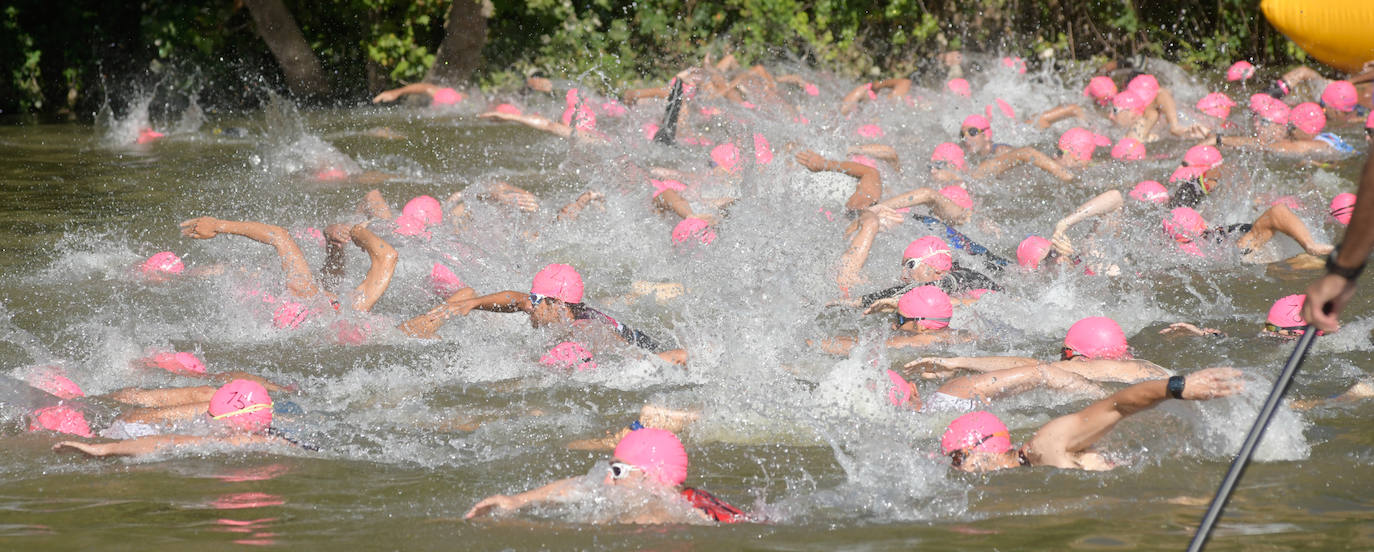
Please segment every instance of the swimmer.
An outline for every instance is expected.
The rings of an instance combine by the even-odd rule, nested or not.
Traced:
[[[1263,93],[1277,99],[1282,99],[1291,94],[1300,86],[1307,82],[1313,91],[1320,90],[1319,96],[1314,98],[1307,94],[1300,94],[1308,98],[1317,100],[1329,120],[1335,125],[1358,124],[1371,112],[1372,104],[1371,93],[1374,89],[1374,60],[1365,63],[1360,72],[1346,80],[1337,80],[1327,79],[1309,67],[1300,66],[1287,72]]]
[[[592,498],[598,487],[627,489],[641,494],[648,504],[638,505],[617,522],[637,524],[688,523],[733,523],[753,521],[748,515],[701,490],[683,486],[688,474],[689,461],[684,448],[677,436],[666,430],[644,428],[628,432],[618,443],[602,477],[598,480],[591,476],[563,479],[535,489],[514,495],[495,495],[482,499],[465,514],[464,519],[473,519],[497,512],[512,512],[532,504],[568,502]]]
[[[1017,261],[1020,266],[1029,269],[1038,269],[1043,264],[1049,266],[1078,266],[1084,263],[1083,255],[1078,253],[1068,235],[1068,231],[1074,226],[1088,219],[1099,219],[1122,208],[1123,200],[1121,193],[1116,190],[1108,190],[1080,205],[1070,214],[1056,222],[1051,240],[1033,235],[1024,239],[1017,247]],[[1089,275],[1103,274],[1114,277],[1120,273],[1120,268],[1106,260],[1102,252],[1090,245],[1085,253],[1092,261],[1084,267],[1084,272]],[[1120,221],[1114,220],[1097,221],[1090,236],[1094,236],[1103,231],[1120,229]]]
[[[685,365],[689,356],[683,348],[670,349],[646,334],[625,326],[611,317],[583,303],[583,285],[581,277],[573,267],[563,264],[550,264],[536,274],[529,292],[503,291],[479,297],[473,289],[465,288],[448,297],[443,304],[401,325],[399,329],[411,337],[426,339],[437,339],[437,330],[453,316],[465,316],[473,310],[504,313],[524,312],[534,328],[553,326],[577,334],[577,341],[588,344],[593,351],[619,344],[629,344],[651,352],[669,363]]]
[[[1198,144],[1187,150],[1179,167],[1170,175],[1169,182],[1176,185],[1173,193],[1169,194],[1167,205],[1170,208],[1181,207],[1196,207],[1202,200],[1218,187],[1222,173],[1223,158],[1217,147],[1209,144]]]
[[[872,206],[882,199],[883,186],[880,174],[876,168],[852,161],[831,161],[810,150],[805,150],[795,155],[798,163],[812,172],[836,172],[848,175],[857,179],[854,193],[846,201],[845,206],[846,210],[853,212]]]
[[[1251,263],[1261,262],[1256,250],[1267,243],[1278,233],[1289,236],[1310,255],[1321,256],[1330,253],[1333,249],[1332,245],[1315,242],[1305,224],[1284,204],[1274,204],[1251,223],[1230,225],[1210,228],[1200,214],[1188,207],[1177,207],[1163,220],[1163,228],[1184,252],[1197,256],[1204,256],[1198,244],[1222,244],[1235,238],[1233,244],[1242,254],[1242,262]]]
[[[900,279],[901,283],[895,286],[864,295],[857,301],[857,305],[866,309],[863,313],[892,312],[898,310],[898,298],[914,287],[933,284],[948,294],[959,295],[961,304],[970,304],[986,292],[1002,290],[1001,285],[982,274],[958,265],[954,262],[948,243],[936,236],[926,236],[913,241],[904,249]]]
[[[953,304],[949,296],[936,285],[924,285],[905,292],[898,301],[895,318],[890,328],[898,334],[885,341],[888,348],[903,348],[924,347],[934,344],[968,340],[969,336],[953,331],[948,326],[953,313]],[[859,340],[851,336],[838,336],[818,343],[819,348],[828,353],[836,355],[847,355]]]
[[[462,102],[464,98],[463,94],[452,88],[424,82],[420,82],[381,92],[370,101],[374,103],[391,103],[402,97],[410,95],[427,96],[432,107],[447,107]]]
[[[152,454],[180,446],[210,444],[241,446],[276,443],[287,444],[292,442],[272,429],[273,403],[266,389],[254,382],[246,380],[235,380],[219,388],[208,402],[163,410],[161,420],[172,418],[185,420],[188,416],[208,424],[209,435],[195,435],[151,434],[105,443],[88,443],[77,441],[62,441],[53,446],[54,451],[77,451],[93,457],[120,456],[140,456]]]
[[[1111,432],[1120,421],[1133,414],[1153,407],[1170,398],[1185,400],[1209,400],[1230,396],[1243,390],[1242,373],[1234,368],[1205,368],[1187,376],[1177,376],[1134,384],[1094,403],[1081,411],[1054,419],[1042,426],[1020,448],[1013,448],[1008,428],[993,414],[981,411],[963,415],[951,422],[941,439],[941,453],[950,458],[952,467],[966,472],[984,472],[1017,467],[1042,466],[1100,471],[1112,469],[1114,465],[1093,449],[1093,445]]]
[[[1251,97],[1250,107],[1255,116],[1252,136],[1227,136],[1204,139],[1203,143],[1218,143],[1224,146],[1263,150],[1278,153],[1296,155],[1336,155],[1353,152],[1354,148],[1332,133],[1322,133],[1326,120],[1317,104],[1307,103],[1291,108],[1279,101],[1262,94],[1257,94]]]
[[[993,142],[990,126],[990,122],[986,116],[974,114],[966,117],[961,124],[960,133],[960,140],[968,153],[979,156],[1000,154],[1011,150],[1015,148],[1007,144]]]
[[[1016,148],[995,156],[979,165],[973,172],[974,178],[983,178],[996,177],[1017,166],[1029,163],[1060,180],[1066,182],[1076,180],[1076,172],[1088,166],[1096,148],[1112,145],[1109,138],[1076,126],[1062,134],[1058,141],[1059,155],[1053,158],[1030,147]]]
[[[978,357],[923,358],[904,364],[903,371],[908,374],[917,374],[926,379],[950,377],[962,369],[984,373],[1026,366],[1047,365],[1080,375],[1090,380],[1130,383],[1172,375],[1167,370],[1149,361],[1132,358],[1124,332],[1113,319],[1105,317],[1087,317],[1073,324],[1067,331],[1059,361],[1045,362],[1031,358],[998,356]]]

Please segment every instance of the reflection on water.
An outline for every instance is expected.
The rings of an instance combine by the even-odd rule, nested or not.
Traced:
[[[23,433],[24,405],[0,405],[0,535],[23,549],[121,548],[154,541],[186,548],[221,542],[306,548],[535,548],[718,549],[746,540],[768,549],[831,549],[862,541],[874,548],[1181,548],[1291,344],[1257,336],[1271,301],[1299,290],[1315,272],[1175,255],[1157,230],[1159,214],[1130,206],[1122,232],[1097,244],[1127,272],[1116,279],[1008,269],[1000,292],[956,311],[952,324],[980,337],[931,349],[928,354],[1056,356],[1066,327],[1084,315],[1110,315],[1124,326],[1136,355],[1180,371],[1229,364],[1248,372],[1250,389],[1239,399],[1210,404],[1168,403],[1125,424],[1101,445],[1124,467],[1102,474],[1039,469],[979,476],[953,474],[933,452],[948,416],[893,411],[876,381],[881,371],[928,353],[878,351],[887,325],[826,304],[838,298],[833,269],[844,246],[842,209],[789,160],[801,147],[840,157],[864,124],[881,124],[904,169],[882,169],[888,194],[928,184],[923,163],[936,144],[953,138],[963,116],[1004,97],[1022,117],[1079,96],[1081,78],[978,80],[971,100],[948,98],[936,110],[878,101],[847,120],[834,114],[833,98],[800,97],[809,126],[744,112],[714,119],[708,134],[716,141],[766,134],[778,152],[772,164],[747,168],[738,181],[701,186],[704,199],[737,196],[710,247],[673,248],[670,219],[650,213],[648,178],[628,163],[705,170],[707,147],[662,148],[641,141],[640,126],[661,116],[662,104],[635,106],[625,118],[602,118],[602,131],[632,138],[606,147],[575,145],[530,130],[476,120],[479,104],[448,111],[367,108],[302,112],[278,99],[263,113],[218,117],[188,112],[157,142],[134,144],[148,107],[100,126],[34,125],[0,127],[1,206],[0,371],[15,378],[23,368],[56,363],[91,396],[125,388],[199,384],[184,376],[132,366],[149,351],[196,351],[212,372],[243,371],[295,386],[275,399],[299,407],[282,418],[284,432],[323,449],[196,450],[129,462],[51,454],[52,435]],[[470,199],[468,227],[426,240],[376,228],[401,254],[393,284],[371,316],[309,319],[291,333],[273,328],[273,309],[242,298],[282,294],[280,266],[270,248],[242,239],[186,240],[176,223],[200,215],[278,223],[296,234],[312,268],[324,264],[323,228],[354,221],[363,193],[377,186],[395,209],[415,195],[488,194],[497,180],[527,188],[539,197],[537,210],[521,211]],[[566,518],[510,517],[473,524],[457,520],[478,499],[585,472],[609,453],[567,450],[569,440],[601,437],[632,420],[646,402],[704,411],[684,435],[692,460],[689,482],[770,519],[766,527],[583,527]],[[1371,440],[1363,426],[1374,406],[1358,403],[1284,415],[1275,422],[1213,543],[1298,549],[1369,548]],[[427,278],[438,261],[479,291],[526,290],[535,271],[549,262],[571,262],[583,274],[588,301],[637,328],[693,352],[688,371],[626,353],[598,354],[596,370],[555,374],[538,363],[557,337],[532,328],[523,317],[481,314],[448,323],[435,343],[407,339],[390,328],[437,303]],[[1020,169],[996,181],[969,183],[979,220],[964,231],[1006,257],[1027,234],[1048,235],[1057,218],[1101,190],[1167,177],[1188,143],[1162,142],[1134,166],[1101,161],[1068,186]],[[1320,242],[1340,232],[1325,214],[1325,198],[1353,188],[1357,161],[1310,167],[1253,154],[1226,153],[1239,176],[1209,202],[1205,215],[1217,224],[1250,221],[1276,196],[1290,196]],[[1356,298],[1343,331],[1318,340],[1293,393],[1310,399],[1338,394],[1369,369],[1369,294]],[[1082,407],[1082,399],[1037,391],[996,406],[1018,443],[1051,417]],[[909,222],[881,235],[854,291],[864,293],[896,283],[903,247],[924,231]],[[151,282],[137,273],[143,259],[164,249],[180,254],[192,276]],[[997,141],[1050,151],[1055,137],[996,116]],[[1226,337],[1172,341],[1156,334],[1167,323],[1182,320],[1219,328]],[[853,359],[826,356],[805,343],[845,332],[861,337]],[[557,210],[589,188],[605,194],[604,204],[571,221],[554,221]],[[627,299],[636,281],[681,283],[687,293],[669,300]],[[349,250],[341,290],[361,281],[368,259]],[[1197,99],[1211,84],[1173,75],[1176,95]],[[523,108],[557,115],[559,100],[526,96]],[[1273,247],[1280,258],[1298,251],[1281,237]],[[846,90],[851,84],[820,79],[825,90]],[[359,345],[337,345],[341,328]]]

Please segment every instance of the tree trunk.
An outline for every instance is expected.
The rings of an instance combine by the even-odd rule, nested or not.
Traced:
[[[329,84],[316,57],[301,33],[295,19],[280,0],[242,0],[249,10],[259,34],[267,44],[285,75],[288,87],[296,96],[319,97],[329,93]]]
[[[486,41],[486,20],[490,13],[483,13],[489,9],[487,0],[453,0],[446,25],[445,37],[437,51],[435,61],[425,78],[425,81],[452,84],[468,79],[481,62],[481,51]]]

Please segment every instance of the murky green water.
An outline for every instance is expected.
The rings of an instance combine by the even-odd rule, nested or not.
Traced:
[[[1245,397],[1208,404],[1169,403],[1126,422],[1104,444],[1125,466],[1107,474],[1038,469],[975,476],[952,473],[931,453],[949,416],[893,412],[863,385],[874,377],[859,359],[838,359],[807,348],[804,341],[846,329],[880,337],[883,325],[820,306],[836,295],[831,272],[842,245],[841,224],[826,222],[815,199],[786,186],[806,178],[781,162],[749,176],[714,248],[684,254],[668,245],[669,220],[649,214],[642,181],[622,171],[626,158],[681,162],[695,154],[663,154],[642,143],[576,149],[533,131],[479,122],[470,115],[369,109],[222,117],[149,146],[111,145],[104,130],[73,124],[0,125],[0,372],[57,362],[92,395],[127,387],[195,383],[129,365],[150,350],[197,350],[213,371],[242,370],[297,384],[300,414],[284,416],[283,427],[324,450],[180,451],[133,462],[50,453],[53,435],[25,433],[22,411],[5,407],[0,458],[0,547],[16,550],[238,549],[251,546],[312,550],[454,549],[871,550],[1182,549],[1291,345],[1256,335],[1271,301],[1301,289],[1315,273],[1170,257],[1154,235],[1157,215],[1113,247],[1134,251],[1129,278],[1008,274],[1007,290],[957,314],[955,324],[983,335],[975,341],[931,350],[939,354],[1007,353],[1047,357],[1076,318],[1104,313],[1123,322],[1137,355],[1186,372],[1202,366],[1235,365],[1254,375]],[[529,215],[478,204],[473,227],[456,238],[423,243],[383,233],[402,253],[396,281],[368,322],[380,329],[367,345],[334,344],[325,322],[291,333],[272,329],[268,312],[240,298],[244,288],[280,289],[272,251],[243,239],[185,240],[175,224],[196,215],[273,222],[295,231],[349,219],[368,182],[319,183],[308,178],[318,161],[344,157],[359,171],[393,174],[381,188],[394,207],[417,193],[439,196],[501,178],[541,195],[543,213]],[[1374,406],[1368,402],[1281,416],[1210,545],[1213,550],[1325,550],[1374,548],[1374,436],[1367,428]],[[609,454],[569,451],[564,444],[626,425],[646,401],[704,406],[707,414],[683,435],[693,462],[689,483],[773,519],[772,524],[723,527],[644,527],[583,525],[584,513],[548,510],[471,524],[460,517],[478,499],[586,472]],[[631,324],[692,349],[694,362],[686,373],[629,356],[603,358],[595,373],[549,374],[536,361],[550,343],[520,317],[481,315],[448,324],[440,342],[418,342],[384,330],[434,304],[422,280],[438,259],[480,290],[527,289],[530,276],[547,262],[573,262],[583,273],[591,300]],[[1029,172],[973,187],[981,212],[1003,228],[976,236],[1004,254],[1097,191],[1150,177],[1163,180],[1175,161],[1163,159],[1125,168],[1107,162],[1089,169],[1084,185],[1054,185]],[[1294,194],[1305,205],[1298,213],[1326,240],[1336,231],[1323,209],[1325,197],[1352,188],[1359,161],[1312,169],[1254,155],[1227,156],[1253,183],[1211,206],[1219,223],[1249,220],[1266,192]],[[1306,399],[1339,393],[1371,367],[1369,292],[1350,305],[1346,330],[1319,340],[1293,393]],[[914,168],[961,116],[939,111],[885,114],[901,153]],[[998,405],[1019,443],[1044,421],[1087,404],[1083,399],[1036,393]],[[254,270],[153,284],[137,277],[133,266],[164,248],[180,253],[191,268],[221,263]],[[810,147],[842,151],[849,122],[817,117],[821,129],[805,131],[753,119],[740,123]],[[917,229],[901,229],[878,245],[865,270],[873,290],[896,278],[896,260]],[[615,302],[638,279],[683,281],[692,292],[674,303]],[[608,193],[607,208],[570,223],[552,223],[551,213],[588,186]],[[1166,340],[1155,331],[1177,319],[1211,325],[1230,334],[1222,339]],[[1009,91],[1029,112],[1071,92],[1038,86]],[[918,174],[889,175],[889,191],[925,184]],[[367,259],[353,250],[346,282],[361,279]],[[1017,129],[1004,139],[1042,146],[1048,139]],[[897,365],[921,355],[898,351],[877,360]],[[215,127],[243,127],[246,137],[216,135]],[[602,122],[630,135],[639,122]],[[314,267],[323,250],[302,240]],[[1176,158],[1186,144],[1159,147]]]

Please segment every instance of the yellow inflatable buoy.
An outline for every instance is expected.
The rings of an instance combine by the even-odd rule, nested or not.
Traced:
[[[1366,61],[1374,60],[1374,1],[1364,0],[1262,0],[1261,9],[1270,23],[1278,30],[1314,58],[1330,66],[1349,73],[1357,73]]]

